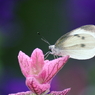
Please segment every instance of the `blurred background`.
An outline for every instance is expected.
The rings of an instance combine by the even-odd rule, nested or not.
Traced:
[[[42,38],[37,35],[37,32],[39,32],[51,43],[49,44],[54,44],[59,37],[68,32],[74,29],[83,25],[90,24],[95,24],[95,0],[0,0],[0,95],[7,95],[10,93],[14,93],[18,92],[27,91],[28,89],[25,84],[25,79],[20,70],[20,69],[17,57],[19,51],[21,50],[30,56],[32,52],[35,48],[41,48],[45,54],[48,50],[48,44],[47,44],[40,40]],[[71,87],[71,92],[67,95],[95,95],[95,56],[94,58],[84,61],[80,61],[72,59],[70,59],[67,63],[62,69],[55,77],[52,81],[51,91],[60,90],[62,90],[66,88]],[[52,57],[50,54],[49,59],[53,59],[53,55]]]

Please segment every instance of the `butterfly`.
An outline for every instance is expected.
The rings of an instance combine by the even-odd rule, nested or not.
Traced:
[[[58,39],[54,45],[49,45],[49,49],[52,51],[49,53],[55,55],[60,56],[64,56],[69,55],[70,57],[71,58],[80,60],[84,60],[89,59],[95,56],[95,25],[85,25],[83,26],[82,26],[71,31],[62,36]]]

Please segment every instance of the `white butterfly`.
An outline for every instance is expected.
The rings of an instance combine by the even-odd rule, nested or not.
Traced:
[[[50,54],[61,56],[64,56],[69,55],[70,57],[71,58],[81,60],[89,59],[95,56],[95,25],[85,25],[83,26],[82,26],[74,30],[71,30],[73,31],[67,33],[58,39],[54,45],[50,45],[49,48],[51,50]]]

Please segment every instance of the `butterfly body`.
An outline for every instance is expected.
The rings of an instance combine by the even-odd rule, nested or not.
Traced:
[[[64,56],[69,55],[71,59],[72,58],[82,60],[89,59],[95,56],[95,26],[93,25],[85,25],[83,26],[78,28],[74,30],[71,30],[73,31],[67,33],[58,39],[54,45],[50,45],[49,48],[50,50],[51,48],[51,54],[52,54],[60,56]]]

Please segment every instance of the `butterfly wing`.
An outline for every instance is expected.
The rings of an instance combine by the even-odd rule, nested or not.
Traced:
[[[59,51],[61,56],[68,55],[72,58],[77,59],[83,59],[81,60],[86,59],[92,58],[95,54],[95,31],[94,33],[95,29],[95,26],[93,25],[86,25],[84,26],[83,26],[72,31],[64,35],[60,38],[59,38],[55,44],[55,48]]]

